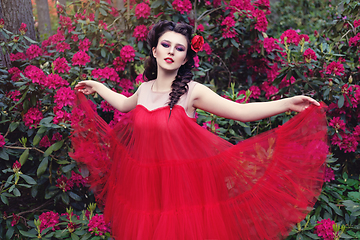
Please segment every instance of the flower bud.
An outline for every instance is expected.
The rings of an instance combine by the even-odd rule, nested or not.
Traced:
[[[348,80],[349,83],[351,84],[353,82],[353,78],[351,74]]]
[[[14,173],[18,173],[21,168],[21,163],[18,161],[17,161],[13,164],[13,168],[12,166]]]
[[[4,27],[5,23],[3,18],[1,18],[0,21],[0,29],[2,29]]]

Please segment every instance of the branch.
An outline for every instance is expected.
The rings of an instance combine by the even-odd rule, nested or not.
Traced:
[[[10,146],[6,146],[6,145],[3,147],[10,149],[20,149],[24,150],[28,149],[31,150],[35,150],[43,154],[45,153],[45,152],[35,147],[26,147]],[[60,160],[56,158],[55,159],[54,155],[48,155],[50,156],[54,159],[58,161]]]

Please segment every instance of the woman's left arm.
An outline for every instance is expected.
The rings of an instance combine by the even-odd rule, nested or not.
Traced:
[[[212,113],[219,116],[244,122],[255,121],[285,112],[290,110],[293,111],[300,112],[304,110],[312,104],[319,106],[321,105],[315,100],[309,97],[303,95],[272,101],[240,104],[224,98],[220,96],[202,84],[196,84],[191,95],[192,104],[194,108],[198,108]]]

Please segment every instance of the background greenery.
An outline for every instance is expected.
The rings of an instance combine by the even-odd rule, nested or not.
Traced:
[[[359,90],[359,42],[356,37],[360,28],[354,27],[354,21],[359,19],[360,2],[356,1],[299,1],[287,0],[275,2],[268,11],[265,1],[254,1],[260,3],[254,8],[264,12],[269,22],[268,27],[259,31],[260,15],[246,14],[246,5],[237,5],[237,1],[197,1],[190,4],[191,10],[176,9],[176,1],[157,0],[146,3],[150,14],[140,17],[135,8],[142,2],[130,1],[129,11],[125,8],[117,13],[107,1],[75,1],[77,11],[59,11],[59,15],[69,18],[61,20],[59,26],[62,31],[40,43],[31,42],[41,48],[27,52],[30,46],[24,46],[26,37],[0,29],[6,41],[0,44],[3,50],[12,54],[27,53],[23,59],[14,60],[12,69],[0,68],[0,133],[5,139],[0,138],[1,200],[0,237],[6,239],[42,238],[73,239],[98,239],[111,237],[99,224],[95,230],[89,224],[94,216],[102,212],[93,205],[95,197],[88,190],[84,179],[78,179],[79,174],[86,178],[86,168],[77,165],[67,154],[71,149],[69,138],[71,131],[71,103],[65,105],[58,102],[60,88],[73,88],[77,82],[83,79],[94,79],[94,70],[106,72],[97,79],[116,91],[128,94],[135,91],[142,73],[144,60],[148,53],[144,40],[134,34],[136,26],[144,25],[147,29],[160,19],[189,22],[197,29],[196,33],[202,35],[209,47],[198,53],[199,65],[194,71],[196,80],[205,84],[221,95],[238,102],[267,101],[300,94],[311,96],[327,104],[329,122],[338,117],[345,124],[341,129],[329,124],[329,136],[332,154],[328,157],[329,181],[324,184],[323,191],[312,212],[292,230],[288,239],[321,239],[313,229],[323,219],[331,219],[343,228],[335,228],[333,239],[360,239],[360,214],[358,124],[360,115],[358,106],[360,99]],[[256,122],[246,123],[224,119],[199,110],[197,122],[209,130],[234,143],[275,127],[291,118],[294,114],[289,112]],[[91,97],[99,114],[109,122],[116,122],[121,114],[108,108],[101,98],[96,95]],[[83,66],[75,64],[74,57],[82,48],[75,36],[81,41],[88,38],[90,44],[87,53],[91,59]],[[50,211],[65,215],[60,217],[56,225],[40,230],[39,216]],[[49,87],[44,79],[58,79],[55,74],[68,83],[56,88]],[[53,63],[60,58],[67,59],[69,71],[60,72]],[[135,51],[135,56],[126,57],[122,52],[125,46],[131,46]],[[317,57],[306,61],[304,54],[307,49],[312,49]],[[227,16],[234,20],[234,26],[223,25]],[[342,69],[326,71],[333,62]],[[67,43],[70,49],[61,52],[59,45]],[[288,29],[298,30],[298,35],[289,35]],[[230,30],[237,33],[230,38],[224,34]],[[18,170],[13,167],[16,161],[21,163]],[[309,38],[301,40],[300,34],[307,34]],[[350,39],[355,40],[355,44],[349,44]],[[332,170],[336,176],[331,179]]]

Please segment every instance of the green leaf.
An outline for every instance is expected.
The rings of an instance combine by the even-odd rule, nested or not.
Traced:
[[[157,8],[164,3],[163,2],[162,0],[158,0],[154,2],[151,4],[151,7],[152,9]]]
[[[55,151],[59,150],[62,146],[64,142],[64,140],[57,142],[52,145],[53,147],[53,151]]]
[[[236,39],[231,38],[231,40],[230,40],[234,47],[235,46],[237,48],[239,48],[239,44],[234,40]]]
[[[21,165],[23,166],[27,159],[28,159],[29,153],[29,149],[26,149],[21,155],[19,160],[20,160]]]
[[[10,132],[12,132],[19,126],[19,122],[12,122],[9,127]]]
[[[104,48],[102,48],[101,51],[101,55],[104,59],[106,56],[106,52]]]
[[[229,47],[226,52],[225,57],[225,59],[227,59],[231,56],[233,48],[234,47]]]
[[[343,216],[343,212],[340,210],[342,209],[340,209],[333,203],[329,202],[328,204],[335,212],[337,214],[340,216]]]
[[[35,44],[39,43],[26,36],[24,36],[25,39],[31,43]]]
[[[74,163],[67,165],[63,167],[62,166],[62,170],[65,174],[66,173],[73,169],[76,165],[77,164]]]
[[[64,192],[61,194],[62,201],[67,205],[68,205],[70,201],[69,196],[69,195]]]
[[[39,177],[46,171],[48,164],[48,157],[45,157],[41,162],[37,170],[37,176]]]
[[[100,13],[104,16],[107,16],[108,15],[106,11],[102,8],[99,8]]]
[[[9,205],[9,202],[6,196],[4,195],[6,194],[0,194],[0,197],[3,203],[7,205]]]
[[[71,234],[71,239],[74,240],[79,240],[80,239],[76,234],[72,233]]]
[[[23,236],[27,237],[31,237],[36,238],[37,237],[36,232],[34,234],[33,231],[34,233],[33,229],[27,232],[23,231],[24,230],[19,230],[20,234]]]
[[[75,192],[68,191],[68,195],[73,199],[77,201],[81,201],[83,199],[78,195],[74,193]]]
[[[12,237],[14,233],[14,227],[10,227],[6,233],[5,237],[7,238],[5,239],[12,239]]]
[[[341,108],[342,108],[344,104],[344,99],[345,101],[344,96],[345,95],[340,95],[340,97],[338,101],[338,107]]]
[[[53,145],[51,145],[51,146],[47,148],[48,149],[44,152],[44,156],[47,157],[53,152]]]
[[[1,151],[0,149],[0,158],[5,160],[9,160],[9,156],[6,152],[4,147]]]
[[[40,135],[36,134],[34,138],[33,139],[33,144],[34,146],[38,145],[42,138]]]
[[[22,177],[28,184],[35,185],[36,183],[36,181],[31,177],[27,175],[23,174],[21,174],[20,177]]]
[[[45,199],[49,199],[53,197],[61,191],[57,188],[58,187],[53,186],[51,187],[47,189],[46,188],[45,195]]]
[[[14,188],[13,191],[14,195],[17,197],[21,196],[21,195],[20,191],[16,188]]]

